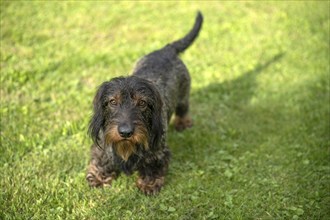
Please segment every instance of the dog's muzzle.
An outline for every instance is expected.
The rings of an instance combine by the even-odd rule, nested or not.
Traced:
[[[127,123],[125,123],[118,126],[118,131],[119,135],[123,138],[128,138],[132,136],[134,132],[134,126]]]

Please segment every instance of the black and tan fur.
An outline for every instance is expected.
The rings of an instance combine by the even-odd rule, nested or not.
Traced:
[[[189,47],[198,35],[202,25],[203,19],[202,14],[198,13],[193,29],[183,38],[145,56],[138,61],[131,76],[115,78],[100,85],[94,99],[94,111],[89,127],[89,131],[94,143],[91,150],[91,159],[86,178],[91,187],[109,185],[120,173],[131,174],[136,170],[138,174],[137,187],[147,195],[158,193],[164,184],[164,178],[169,166],[170,152],[166,142],[167,125],[173,113],[175,113],[175,128],[180,131],[193,125],[188,113],[189,107],[190,77],[187,68],[178,56],[182,52]]]

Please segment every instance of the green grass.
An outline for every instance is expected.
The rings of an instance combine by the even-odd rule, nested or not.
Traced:
[[[330,219],[330,143],[329,26],[329,2],[182,2],[57,2],[1,1],[1,82],[0,219]],[[192,75],[191,111],[195,127],[179,134],[170,126],[168,140],[173,155],[166,181],[166,185],[157,197],[147,197],[138,192],[135,183],[136,175],[128,177],[122,175],[111,188],[91,189],[86,184],[85,175],[91,141],[86,132],[92,108],[92,99],[98,84],[115,76],[127,75],[138,58],[184,35],[191,27],[198,9],[204,13],[205,21],[201,34],[195,43],[182,57]]]

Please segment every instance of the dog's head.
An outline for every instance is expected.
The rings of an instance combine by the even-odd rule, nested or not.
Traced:
[[[125,161],[140,148],[146,150],[159,144],[163,131],[161,112],[162,112],[162,100],[157,88],[153,84],[146,80],[133,76],[128,77],[119,77],[103,83],[99,88],[96,94],[93,102],[94,106],[93,116],[90,122],[89,128],[89,132],[95,144],[102,148],[108,146],[112,146],[120,157]]]

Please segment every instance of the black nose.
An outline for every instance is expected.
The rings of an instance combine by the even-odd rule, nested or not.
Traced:
[[[126,124],[122,124],[118,126],[118,133],[119,133],[121,137],[126,138],[128,138],[132,136],[134,131],[134,127],[132,125]]]

